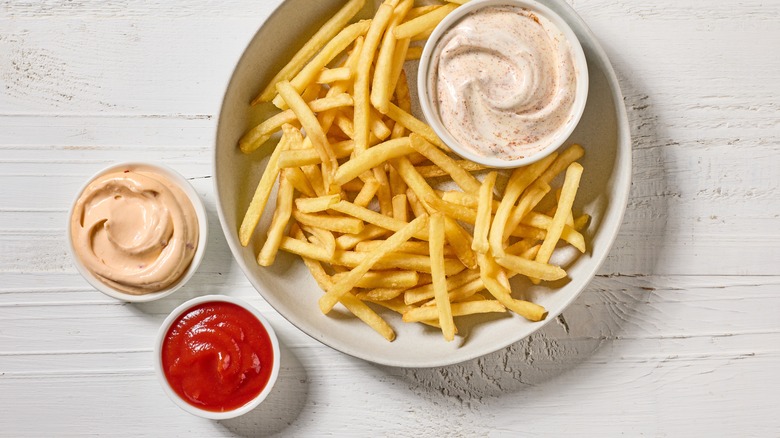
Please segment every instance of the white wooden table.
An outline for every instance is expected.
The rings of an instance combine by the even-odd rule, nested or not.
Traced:
[[[226,81],[245,44],[280,0],[7,0],[0,2],[0,436],[130,435],[183,436],[263,435],[502,436],[526,435],[777,436],[780,432],[780,90],[780,0],[705,1],[681,0],[569,0],[601,40],[619,75],[634,139],[634,182],[621,234],[600,274],[563,317],[529,339],[481,359],[446,368],[413,370],[379,367],[333,351],[295,329],[264,302],[238,269],[225,243],[215,211],[211,164],[216,115]],[[154,304],[128,305],[96,292],[77,274],[66,251],[65,228],[68,205],[87,176],[113,162],[137,159],[165,162],[187,176],[206,201],[210,220],[209,250],[198,274],[182,291]],[[283,345],[284,362],[278,384],[267,401],[250,414],[231,421],[212,422],[183,413],[163,393],[152,371],[152,340],[164,316],[184,299],[210,292],[238,296],[256,304],[275,325]]]

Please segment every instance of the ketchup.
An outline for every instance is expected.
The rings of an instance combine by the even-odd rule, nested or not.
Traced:
[[[269,335],[258,319],[249,311],[233,303],[217,301],[200,304],[184,312],[170,327],[162,344],[162,367],[166,378],[172,388],[180,397],[198,408],[218,412],[229,411],[240,407],[253,399],[265,388],[272,372],[274,357],[272,344]]]

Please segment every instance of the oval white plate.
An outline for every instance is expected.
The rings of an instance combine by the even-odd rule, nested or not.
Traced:
[[[237,147],[237,141],[245,131],[270,114],[268,107],[251,109],[249,102],[294,52],[343,2],[339,0],[287,0],[271,15],[251,41],[238,63],[227,88],[218,124],[215,155],[215,184],[219,217],[228,243],[235,258],[254,287],[279,313],[304,332],[334,349],[375,363],[403,367],[428,367],[449,365],[491,353],[528,336],[561,313],[587,286],[606,257],[619,229],[628,198],[631,174],[631,141],[625,109],[616,76],[604,52],[589,29],[570,7],[562,2],[547,0],[540,1],[565,18],[581,42],[589,64],[590,90],[585,113],[568,143],[578,142],[586,148],[586,156],[581,161],[586,169],[574,209],[592,215],[591,223],[585,232],[589,250],[566,268],[571,280],[555,289],[535,287],[524,281],[513,286],[519,295],[545,306],[550,312],[545,322],[531,323],[516,315],[467,317],[456,320],[461,335],[454,342],[446,343],[438,331],[419,324],[405,324],[394,314],[382,312],[396,331],[397,339],[392,344],[338,306],[327,316],[321,314],[316,301],[322,293],[303,264],[297,257],[281,252],[272,268],[260,268],[255,261],[261,234],[270,221],[270,214],[265,214],[252,244],[244,249],[238,242],[237,229],[267,161],[265,157],[269,145],[249,156],[242,154]]]

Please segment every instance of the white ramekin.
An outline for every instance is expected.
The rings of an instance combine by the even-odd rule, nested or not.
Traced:
[[[513,168],[528,165],[545,157],[563,145],[575,129],[584,111],[587,99],[589,81],[587,63],[581,44],[571,28],[560,16],[544,5],[534,0],[472,0],[450,13],[434,30],[426,42],[419,64],[418,75],[418,92],[422,111],[429,124],[441,139],[457,154],[464,158],[492,168]],[[490,6],[517,6],[531,11],[547,19],[559,29],[567,39],[571,48],[576,70],[576,90],[572,116],[552,137],[548,145],[543,149],[526,157],[514,160],[505,160],[497,157],[483,156],[475,153],[469,148],[465,147],[451,135],[441,121],[435,100],[435,72],[433,72],[434,54],[437,44],[450,28],[471,12]]]
[[[220,420],[232,418],[248,413],[264,401],[274,386],[279,374],[281,360],[278,340],[274,330],[270,324],[255,307],[244,301],[233,297],[222,295],[207,295],[192,299],[182,304],[172,311],[164,321],[157,334],[154,346],[154,362],[155,372],[164,391],[175,404],[185,411],[197,416],[214,420]],[[254,315],[267,332],[271,341],[274,360],[269,380],[261,392],[249,402],[233,410],[221,412],[210,411],[196,407],[180,397],[173,389],[166,378],[162,365],[162,345],[172,324],[182,315],[195,306],[212,302],[225,302],[237,305],[245,309]]]
[[[164,165],[142,162],[125,162],[112,165],[101,170],[89,179],[80,189],[69,210],[67,218],[67,243],[70,254],[78,271],[94,288],[111,297],[128,302],[147,302],[159,299],[171,294],[181,287],[193,276],[202,260],[205,253],[208,229],[207,214],[202,201],[195,190],[184,177],[172,169]],[[192,204],[197,217],[199,230],[198,245],[192,260],[187,269],[178,280],[166,288],[159,291],[138,295],[131,294],[118,290],[103,282],[88,269],[79,258],[73,245],[70,222],[76,203],[90,183],[99,177],[119,170],[132,169],[139,167],[144,167],[152,169],[166,177],[184,192]]]

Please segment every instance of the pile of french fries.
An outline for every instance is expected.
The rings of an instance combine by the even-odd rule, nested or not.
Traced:
[[[349,0],[304,46],[255,99],[253,103],[272,102],[280,111],[247,132],[238,144],[243,152],[252,153],[281,130],[281,137],[271,155],[239,229],[239,239],[245,247],[253,237],[274,185],[278,185],[275,210],[256,262],[262,266],[272,265],[279,250],[299,255],[325,293],[319,299],[320,310],[326,315],[338,302],[388,340],[395,339],[395,331],[368,303],[397,311],[405,322],[418,322],[439,328],[448,342],[458,332],[453,317],[510,310],[534,322],[544,319],[548,312],[539,305],[513,297],[508,279],[521,274],[535,283],[563,279],[567,272],[548,262],[560,240],[585,252],[585,241],[580,231],[589,221],[587,214],[574,219],[572,207],[583,169],[576,161],[585,153],[578,144],[528,166],[503,174],[454,157],[430,127],[411,114],[411,102],[403,63],[419,57],[419,48],[409,44],[426,39],[434,27],[463,1],[451,1],[441,5],[415,7],[413,0],[386,0],[372,19],[350,23],[366,0]],[[557,196],[549,185],[558,174],[566,172],[563,185]],[[556,198],[554,208],[537,212],[546,195]],[[498,188],[499,175],[506,187]]]

